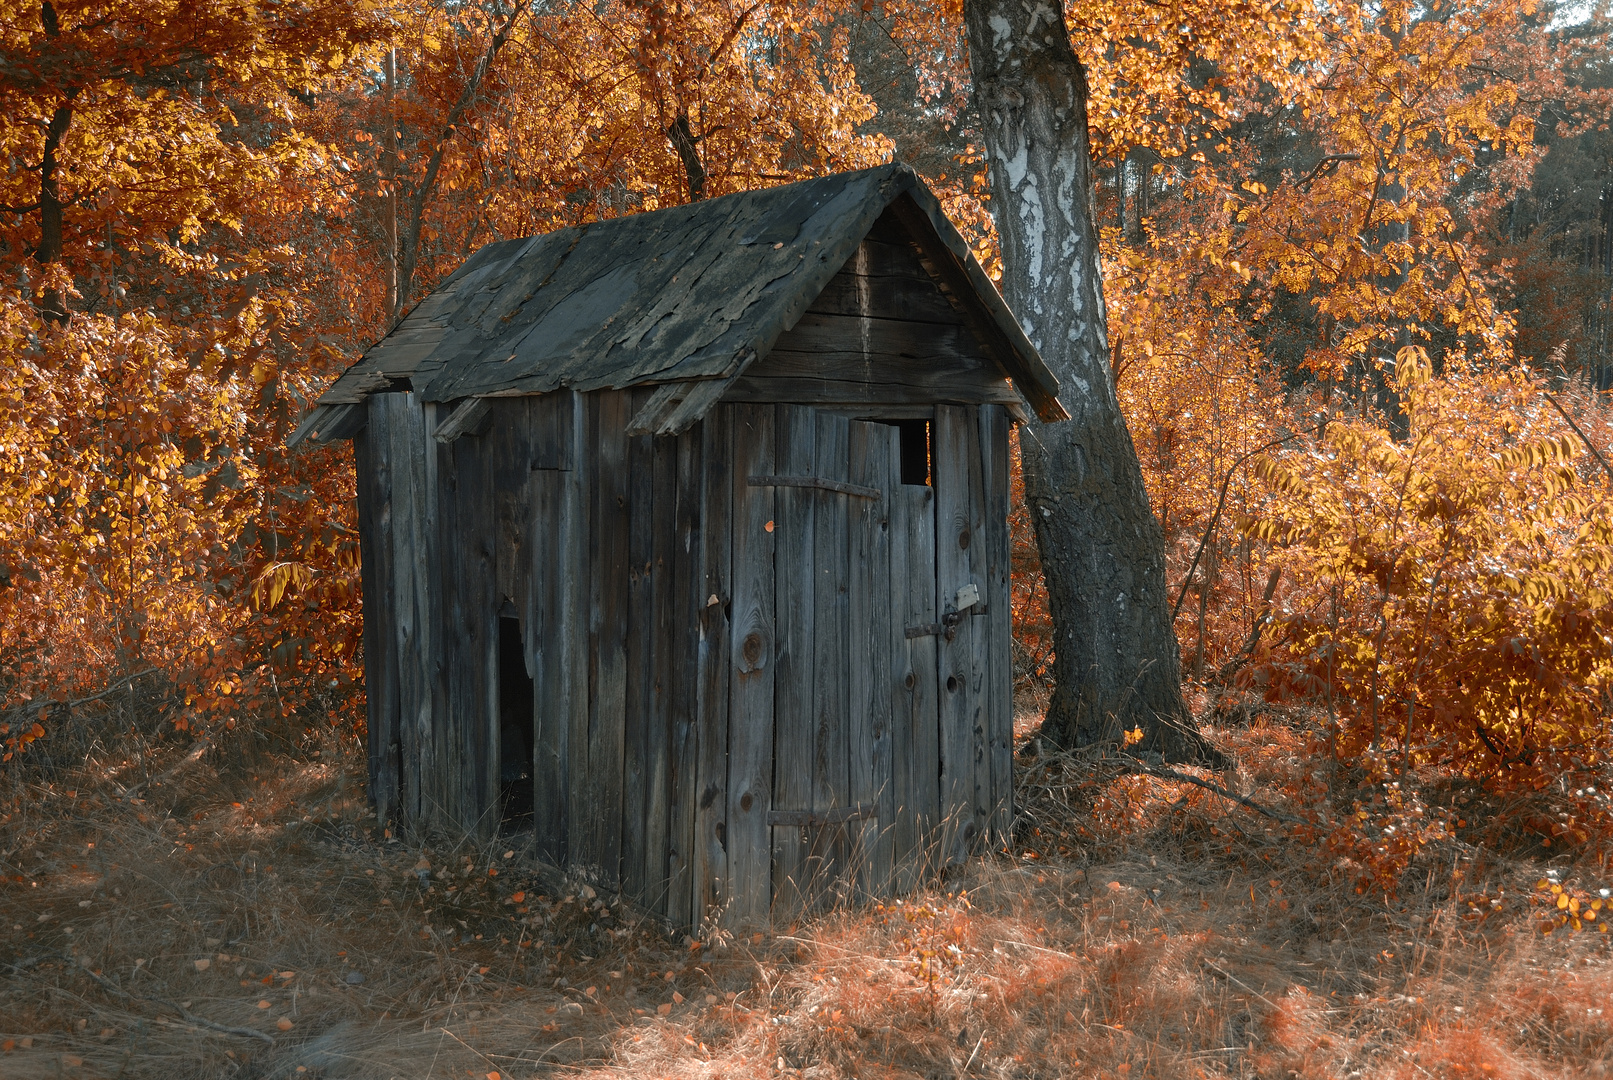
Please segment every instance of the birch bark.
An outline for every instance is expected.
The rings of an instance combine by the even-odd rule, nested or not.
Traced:
[[[1141,747],[1180,761],[1205,754],[1180,688],[1180,655],[1165,589],[1163,535],[1150,507],[1138,460],[1116,397],[1110,370],[1098,246],[1093,219],[1086,74],[1071,44],[1059,0],[966,0],[963,4],[976,97],[987,148],[994,214],[1002,246],[1004,297],[1061,383],[1061,398],[1072,420],[1019,427],[1027,500],[1035,524],[1055,632],[1055,689],[1042,732],[1058,745],[1079,746],[1112,739],[1140,725],[1145,737]]]

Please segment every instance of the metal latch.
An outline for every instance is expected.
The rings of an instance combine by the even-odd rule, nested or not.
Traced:
[[[923,624],[906,628],[904,632],[907,639],[913,639],[925,636],[940,636],[950,643],[955,637],[957,628],[970,608],[978,608],[980,601],[980,592],[976,583],[970,582],[959,589],[955,596],[955,603],[942,617],[942,621],[938,623]]]

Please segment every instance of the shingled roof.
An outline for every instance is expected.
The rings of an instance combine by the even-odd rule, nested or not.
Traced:
[[[976,335],[1037,414],[1046,420],[1065,419],[1056,381],[926,185],[909,167],[898,163],[487,244],[415,307],[399,325],[336,379],[291,439],[346,437],[362,426],[362,403],[370,393],[408,387],[434,402],[544,393],[564,386],[580,391],[678,382],[678,427],[693,423],[743,369],[766,355],[840,270],[881,214],[891,210],[903,225],[943,289],[968,313]]]

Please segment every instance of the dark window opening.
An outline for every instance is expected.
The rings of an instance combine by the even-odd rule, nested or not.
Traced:
[[[931,426],[930,419],[900,419],[894,423],[899,432],[900,478],[902,484],[928,486],[931,482],[932,469]]]
[[[501,824],[508,830],[530,826],[534,813],[533,754],[535,693],[533,680],[527,671],[521,627],[518,619],[503,616],[499,619],[498,694],[500,728],[499,767]]]

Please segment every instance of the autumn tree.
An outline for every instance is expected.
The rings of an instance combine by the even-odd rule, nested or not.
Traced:
[[[275,452],[293,403],[279,369],[281,356],[327,357],[298,300],[293,251],[252,235],[252,223],[288,176],[313,170],[318,150],[289,121],[301,99],[379,28],[371,16],[310,4],[285,4],[244,12],[235,5],[47,2],[0,8],[0,137],[12,166],[0,181],[0,247],[13,265],[0,305],[0,343],[10,375],[0,406],[4,511],[0,513],[0,650],[8,702],[56,698],[119,673],[157,672],[176,686],[174,719],[182,721],[210,703],[256,693],[276,651],[352,655],[352,620],[290,620],[253,611],[254,580],[298,546],[322,573],[303,608],[351,609],[355,549],[326,510],[339,487],[320,498]],[[8,749],[30,728],[11,728]]]
[[[1141,724],[1146,747],[1176,758],[1197,756],[1199,748],[1180,687],[1180,659],[1165,592],[1163,542],[1111,378],[1097,234],[1091,215],[1092,193],[1086,70],[1072,49],[1060,5],[1025,6],[981,0],[964,4],[974,83],[991,166],[994,214],[1003,249],[1002,291],[1059,381],[1070,421],[1025,425],[1020,434],[1026,497],[1035,525],[1054,625],[1056,689],[1043,730],[1057,743],[1090,744]]]

